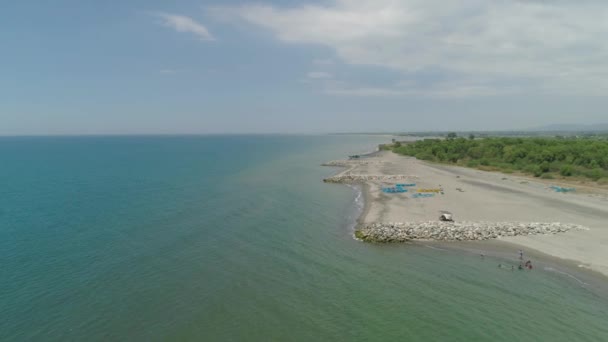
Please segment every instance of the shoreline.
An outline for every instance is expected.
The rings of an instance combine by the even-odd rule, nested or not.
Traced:
[[[532,248],[525,247],[515,242],[509,242],[499,239],[476,241],[423,241],[419,240],[404,243],[416,246],[436,249],[441,250],[456,251],[460,253],[477,254],[482,254],[486,257],[513,262],[514,266],[518,263],[514,252],[521,249],[525,249],[526,255],[531,256],[535,261],[536,267],[555,267],[555,273],[565,273],[564,278],[569,278],[574,277],[581,287],[589,289],[602,294],[604,297],[608,297],[608,279],[608,275],[601,272],[584,267],[580,267],[580,261],[564,259],[557,256],[547,254]],[[355,231],[359,229],[365,224],[364,220],[370,208],[369,193],[369,185],[363,182],[359,188],[364,204],[352,232],[354,239],[365,242],[355,236]],[[579,284],[582,280],[583,284]]]
[[[415,240],[409,243],[417,245],[435,245],[441,248],[458,249],[466,252],[474,248],[493,254],[500,254],[507,249],[514,251],[518,249],[523,249],[535,255],[542,255],[544,260],[551,260],[551,264],[567,269],[567,274],[575,274],[583,277],[600,278],[604,283],[608,278],[608,266],[589,261],[608,258],[608,253],[598,250],[597,245],[593,252],[597,254],[587,253],[583,248],[583,257],[586,253],[589,258],[575,258],[565,253],[569,248],[560,248],[569,245],[568,240],[577,234],[588,235],[577,231],[543,236],[518,236],[481,241],[468,241],[464,242],[454,241],[427,241]],[[384,183],[391,183],[390,179],[354,182],[360,186],[359,190],[363,199],[363,207],[358,217],[355,221],[355,231],[371,223],[402,222],[416,221],[421,222],[423,217],[430,217],[437,221],[436,206],[425,208],[423,203],[430,199],[418,199],[414,200],[406,198],[401,194],[383,194],[377,190]],[[433,166],[409,157],[400,156],[387,151],[375,151],[369,158],[380,163],[359,163],[351,161],[344,161],[343,170],[334,176],[349,173],[366,174],[373,173],[383,175],[395,174],[395,170],[422,168],[425,176],[420,179],[421,183],[433,182],[433,176],[441,175],[442,179],[434,180],[445,182],[445,172],[464,183],[472,173],[475,179],[485,177],[476,175],[480,173],[489,174],[493,177],[503,181],[507,177],[518,183],[524,177],[445,165]],[[531,181],[517,186],[527,186],[531,188],[530,194],[519,191],[507,191],[497,186],[495,190],[490,184],[477,184],[473,182],[467,185],[482,188],[487,187],[497,193],[497,197],[504,196],[515,196],[523,202],[538,202],[541,196],[549,197],[557,195],[545,190],[535,182]],[[581,195],[569,195],[558,194],[566,197],[555,199],[560,207],[569,204],[560,202],[562,198],[576,199],[573,204],[576,212],[581,201],[596,200],[587,194]],[[586,222],[577,222],[571,210],[557,220],[551,219],[543,222],[561,221],[586,226]],[[605,230],[594,225],[591,229],[594,235],[599,234],[603,237],[608,237]],[[597,216],[606,213],[598,211],[597,202],[595,207],[586,208],[588,212]],[[558,236],[569,236],[561,239],[559,249],[550,244]],[[526,212],[512,221],[526,222],[522,218],[527,216],[532,217],[535,210],[531,214]],[[588,244],[597,241],[587,236],[583,240]],[[474,217],[476,212],[467,212],[467,216]],[[451,195],[446,188],[446,200]],[[487,221],[488,215],[478,215]],[[449,206],[445,200],[441,198],[443,205]],[[460,221],[458,212],[455,212],[457,221]],[[397,216],[402,220],[389,220]],[[490,217],[496,210],[490,210]],[[545,191],[545,194],[538,194],[539,191]],[[399,208],[395,211],[395,202]],[[536,215],[537,220],[532,222],[541,222]],[[468,222],[470,217],[464,217]],[[571,219],[563,221],[564,217]],[[551,218],[551,214],[544,217]],[[524,196],[530,195],[531,199]],[[388,165],[392,163],[397,165]],[[508,211],[513,209],[504,209]]]
[[[483,242],[475,241],[447,242],[439,241],[416,241],[407,243],[409,246],[421,248],[429,248],[437,250],[439,252],[448,252],[478,256],[486,261],[491,260],[504,266],[507,272],[512,264],[515,268],[514,272],[520,272],[517,268],[519,261],[517,254],[517,250],[524,250],[524,260],[532,260],[534,267],[533,272],[549,272],[553,274],[562,281],[568,282],[575,286],[579,287],[603,298],[608,298],[608,276],[600,272],[578,266],[579,263],[573,260],[564,259],[513,243],[499,240],[488,240]]]

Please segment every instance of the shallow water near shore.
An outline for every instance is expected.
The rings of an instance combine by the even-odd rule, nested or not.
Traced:
[[[563,274],[541,270],[513,272],[496,268],[505,258],[484,257],[456,250],[432,248],[422,245],[381,245],[361,243],[352,237],[358,190],[342,185],[321,183],[338,169],[319,166],[322,162],[368,151],[391,138],[367,136],[184,136],[180,137],[120,137],[0,138],[0,156],[2,160],[0,198],[0,340],[258,340],[319,341],[396,340],[593,341],[608,340],[608,298]]]

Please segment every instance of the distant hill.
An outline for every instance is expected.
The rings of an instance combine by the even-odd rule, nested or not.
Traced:
[[[542,131],[565,132],[591,132],[608,131],[608,123],[601,124],[588,125],[566,124],[556,124],[531,128],[527,131]]]

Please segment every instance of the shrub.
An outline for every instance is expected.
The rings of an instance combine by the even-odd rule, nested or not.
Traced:
[[[468,167],[475,168],[479,166],[479,162],[475,160],[471,160],[467,162],[466,166]]]
[[[545,173],[550,171],[551,170],[550,165],[548,162],[542,162],[539,167],[542,172]]]
[[[459,158],[458,159],[458,155],[452,154],[447,157],[448,161],[453,163],[457,163]]]
[[[514,165],[509,163],[499,162],[494,163],[494,161],[492,164],[498,167],[503,170],[511,170],[511,172],[514,168]]]
[[[535,138],[480,137],[473,140],[459,137],[455,134],[450,134],[444,139],[425,139],[400,146],[392,144],[388,146],[396,153],[413,156],[423,160],[457,163],[471,167],[500,169],[504,172],[510,169],[518,170],[540,177],[544,174],[549,173],[553,176],[560,175],[564,177],[581,176],[591,179],[598,180],[602,178],[608,178],[608,139],[602,139],[587,137],[558,139],[541,137]]]
[[[545,179],[554,179],[553,175],[549,173],[545,173],[543,174],[542,174],[540,178]]]
[[[427,152],[422,152],[415,155],[416,158],[422,160],[427,160],[434,161],[435,159],[435,157],[431,154],[433,153]]]
[[[573,172],[572,166],[568,165],[564,165],[560,170],[560,174],[563,176],[567,177],[572,176]]]
[[[596,168],[586,172],[586,176],[592,179],[592,180],[597,181],[602,178],[605,174],[605,172],[604,170],[599,168]]]

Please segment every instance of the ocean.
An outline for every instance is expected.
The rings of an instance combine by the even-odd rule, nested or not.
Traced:
[[[608,300],[567,274],[542,270],[510,272],[496,267],[507,260],[421,245],[379,245],[362,243],[352,238],[353,226],[361,208],[361,196],[356,188],[321,182],[338,169],[319,166],[322,162],[372,150],[380,143],[390,141],[389,137],[334,135],[300,136],[265,135],[219,136],[0,137],[0,341],[190,340],[197,341],[608,341]]]

